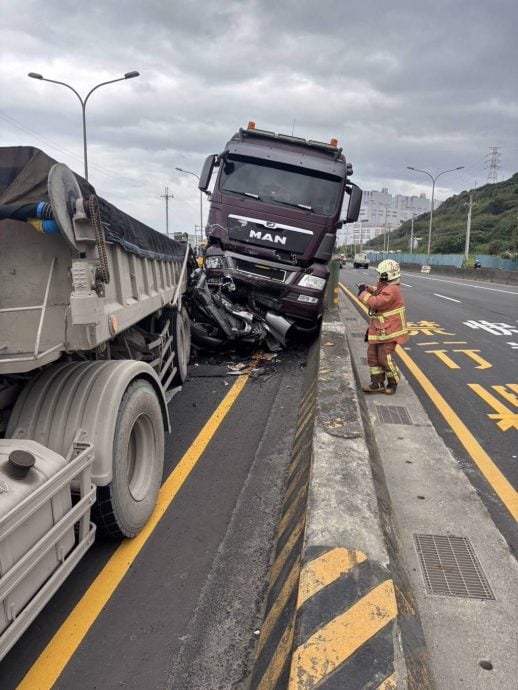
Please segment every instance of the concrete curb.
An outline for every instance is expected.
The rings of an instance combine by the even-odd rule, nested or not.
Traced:
[[[320,341],[313,346],[308,361],[305,389],[301,405],[264,622],[250,688],[304,690],[317,687],[322,689],[431,687],[420,630],[411,596],[404,577],[394,579],[379,517],[378,500],[345,330],[337,310],[330,310],[324,319]]]

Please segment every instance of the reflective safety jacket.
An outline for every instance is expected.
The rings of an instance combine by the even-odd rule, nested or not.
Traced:
[[[368,331],[368,343],[376,343],[394,341],[401,345],[408,341],[408,330],[406,320],[404,297],[399,284],[383,282],[379,281],[376,286],[368,286],[359,296],[359,300],[369,307],[369,313],[370,321]]]

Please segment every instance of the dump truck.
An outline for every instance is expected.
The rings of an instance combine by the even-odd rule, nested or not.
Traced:
[[[95,194],[95,189],[65,166],[34,147],[8,147],[0,149],[0,659],[5,655],[93,543],[96,530],[118,537],[133,537],[142,529],[153,511],[162,481],[165,433],[171,430],[167,404],[186,378],[190,352],[190,324],[184,301],[188,277],[197,263],[188,243],[175,241],[132,218]]]
[[[272,349],[284,347],[291,335],[316,333],[324,308],[324,297],[329,275],[328,264],[333,255],[337,230],[345,223],[354,222],[358,218],[362,195],[361,189],[349,180],[354,171],[335,138],[328,143],[256,129],[255,123],[251,122],[231,137],[220,154],[208,155],[200,175],[199,189],[210,195],[210,207],[206,229],[207,245],[204,258],[204,270],[200,270],[194,287],[191,313],[193,337],[207,344],[234,341],[266,342]],[[345,193],[350,196],[343,221],[341,215]]]

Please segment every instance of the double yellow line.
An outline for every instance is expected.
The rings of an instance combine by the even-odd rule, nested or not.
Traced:
[[[16,690],[46,690],[52,687],[90,629],[142,549],[195,466],[249,379],[249,375],[243,375],[238,378],[161,488],[155,509],[149,521],[137,537],[123,541],[43,651]]]
[[[462,444],[481,473],[515,520],[518,521],[518,493],[513,487],[452,408],[446,401],[427,377],[404,349],[398,346],[397,354],[411,372]],[[346,286],[340,284],[342,291],[366,313],[366,308]]]

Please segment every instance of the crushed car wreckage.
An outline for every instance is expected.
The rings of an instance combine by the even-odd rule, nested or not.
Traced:
[[[238,293],[236,284],[231,276],[215,280],[210,278],[205,268],[196,268],[191,277],[192,285],[189,295],[190,299],[189,311],[191,319],[191,333],[194,344],[209,349],[218,348],[237,342],[260,345],[265,344],[271,352],[286,347],[287,334],[293,323],[281,315],[271,311],[265,311],[248,306],[246,296],[240,301],[235,300]]]

